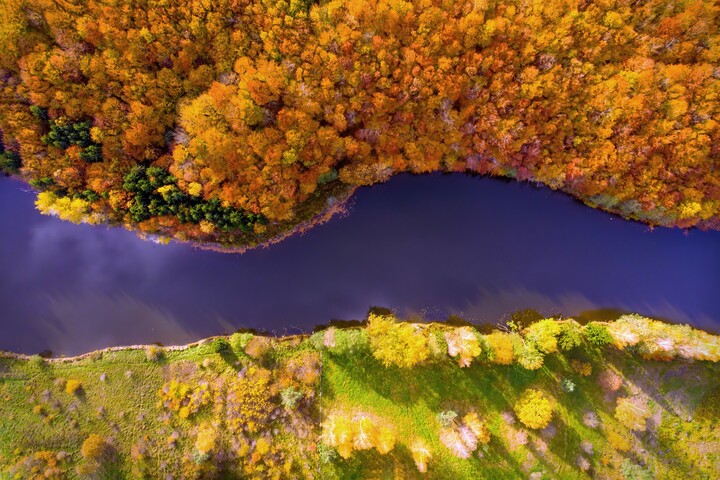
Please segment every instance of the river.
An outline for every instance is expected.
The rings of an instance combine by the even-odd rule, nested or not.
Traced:
[[[441,319],[452,313],[474,322],[494,323],[521,309],[534,309],[547,316],[562,314],[598,319],[629,311],[713,330],[720,329],[720,231],[653,229],[584,206],[563,194],[526,184],[456,174],[419,176],[401,175],[384,184],[359,190],[351,201],[348,214],[270,247],[236,255],[199,250],[184,244],[157,245],[121,228],[70,224],[35,212],[33,191],[15,179],[0,178],[0,266],[0,349],[28,353],[50,350],[56,355],[70,355],[108,346],[156,342],[180,344],[242,328],[262,329],[276,334],[297,333],[332,320],[362,319],[371,305],[395,309],[402,315],[419,315],[428,320]]]

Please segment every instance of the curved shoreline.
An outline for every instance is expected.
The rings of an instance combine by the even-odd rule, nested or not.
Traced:
[[[348,214],[347,206],[360,187],[347,184],[342,184],[342,192],[338,195],[330,194],[324,198],[325,204],[329,198],[335,198],[335,202],[331,205],[320,209],[308,219],[298,222],[286,230],[282,230],[282,223],[277,224],[280,229],[274,234],[267,234],[256,244],[233,245],[220,242],[182,239],[161,233],[143,232],[134,224],[119,222],[109,222],[101,224],[110,227],[121,226],[146,241],[152,241],[158,239],[189,246],[195,249],[222,253],[241,254],[254,249],[270,247],[296,235],[303,234],[322,224],[326,223],[339,214]],[[688,226],[682,225],[675,222],[671,224],[658,224],[650,222],[632,214],[628,216],[624,215],[620,210],[599,205],[592,205],[590,198],[585,198],[567,189],[555,189],[534,179],[520,180],[508,176],[488,174],[480,174],[471,170],[450,172],[450,171],[437,170],[431,172],[418,174],[410,172],[399,172],[391,176],[389,180],[399,175],[408,175],[413,176],[439,174],[445,175],[458,174],[474,177],[485,177],[506,182],[529,183],[538,188],[545,189],[565,195],[580,203],[585,207],[603,212],[610,215],[614,215],[626,221],[635,222],[646,226],[651,229],[657,227],[689,231],[697,229],[701,231],[720,230],[720,219],[712,218],[698,222],[694,225]],[[11,179],[21,181],[31,189],[25,178],[20,175],[6,174]]]
[[[340,198],[336,198],[336,202],[331,206],[323,210],[316,214],[308,220],[300,222],[288,230],[265,240],[255,245],[225,247],[220,244],[210,243],[204,243],[190,240],[186,241],[173,238],[170,240],[201,250],[232,254],[241,254],[253,249],[266,248],[281,242],[295,235],[301,235],[320,225],[329,222],[334,216],[348,213],[347,207],[358,187],[350,187],[347,193]]]
[[[591,205],[589,198],[585,198],[565,188],[556,189],[535,179],[521,180],[503,175],[481,174],[468,169],[464,171],[450,171],[438,170],[426,173],[400,172],[392,175],[388,180],[366,186],[370,188],[381,183],[385,183],[400,175],[416,176],[437,174],[446,175],[459,174],[472,177],[488,178],[509,183],[528,183],[539,189],[546,189],[569,197],[587,208],[600,211],[609,215],[614,215],[626,221],[638,223],[646,226],[651,229],[658,227],[688,231],[694,230],[707,231],[713,230],[720,231],[720,219],[710,219],[702,221],[690,226],[685,226],[675,222],[671,224],[659,224],[650,222],[635,215],[626,216],[618,209],[609,208],[599,205]],[[318,226],[330,221],[335,215],[347,213],[347,205],[360,187],[346,184],[347,191],[342,195],[336,198],[336,204],[321,210],[308,220],[303,221],[285,231],[281,231],[277,235],[268,237],[256,245],[232,246],[225,246],[220,243],[185,240],[159,235],[157,237],[168,238],[172,241],[198,249],[222,253],[239,254],[258,248],[267,248],[298,234],[303,234]],[[142,233],[130,226],[124,225],[128,230],[137,233],[142,239]]]

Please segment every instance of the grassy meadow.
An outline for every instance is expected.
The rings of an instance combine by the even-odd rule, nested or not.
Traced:
[[[591,478],[626,479],[681,478],[712,479],[720,477],[720,367],[716,361],[718,337],[684,327],[676,327],[636,317],[605,325],[598,324],[594,334],[573,322],[546,322],[484,336],[470,327],[452,327],[442,324],[405,324],[386,319],[382,333],[372,319],[367,327],[328,329],[311,335],[276,339],[243,334],[211,339],[184,348],[156,347],[98,352],[75,359],[22,358],[8,354],[0,359],[0,479],[202,479],[206,478],[439,479]],[[518,401],[531,389],[547,400],[547,413],[535,402],[523,413]],[[673,351],[664,347],[673,338]]]

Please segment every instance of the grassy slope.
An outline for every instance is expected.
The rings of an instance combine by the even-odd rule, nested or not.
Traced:
[[[644,361],[610,348],[602,351],[587,347],[568,356],[556,354],[547,357],[544,368],[530,372],[517,365],[503,366],[478,363],[462,370],[448,357],[428,367],[417,367],[410,376],[397,369],[383,367],[369,354],[325,355],[323,375],[323,409],[327,411],[348,409],[373,413],[391,420],[398,429],[398,446],[387,456],[363,452],[346,461],[341,459],[324,472],[326,478],[423,478],[416,471],[408,449],[412,439],[420,437],[430,445],[434,453],[426,478],[449,479],[478,479],[525,478],[538,471],[538,478],[588,478],[577,467],[577,458],[582,455],[592,463],[591,475],[603,478],[623,478],[618,469],[625,457],[649,466],[656,478],[675,478],[692,473],[695,478],[716,478],[720,473],[720,435],[717,417],[685,421],[675,412],[693,412],[707,394],[720,387],[720,369],[717,364]],[[464,412],[474,408],[489,424],[493,436],[483,458],[457,459],[439,442],[437,413],[446,410]],[[614,417],[616,399],[634,393],[639,390],[646,392],[658,408],[663,422],[643,433],[628,434],[634,448],[628,453],[617,452],[608,443],[603,431],[614,428],[623,431]],[[510,411],[522,391],[528,387],[539,388],[557,399],[557,410],[550,428],[538,433],[528,430],[528,443],[522,446],[514,437],[523,427],[518,422],[510,426],[500,414]],[[617,393],[607,394],[598,385],[597,372],[611,366],[626,375],[624,385]],[[586,378],[578,375],[568,363],[573,356],[592,363],[594,373]],[[590,428],[583,423],[583,414],[589,411],[597,412],[602,428]],[[564,392],[559,385],[563,378],[570,378],[578,388],[572,393]],[[580,444],[584,439],[593,443],[594,455],[589,455],[581,450]],[[704,455],[697,452],[699,444],[704,444]]]
[[[326,479],[397,478],[477,479],[528,478],[534,471],[541,478],[587,478],[576,466],[581,455],[592,465],[591,474],[600,478],[623,478],[619,469],[624,459],[646,466],[655,478],[717,478],[720,473],[720,434],[717,406],[720,383],[720,366],[707,362],[668,362],[644,361],[609,347],[602,351],[586,346],[569,354],[550,354],[541,370],[529,371],[517,365],[499,367],[477,359],[471,367],[462,369],[448,356],[437,356],[431,364],[408,371],[383,367],[372,357],[365,343],[351,351],[322,351],[321,408],[323,415],[334,412],[368,412],[388,420],[395,427],[398,440],[395,449],[383,457],[374,450],[355,452],[352,458],[322,465],[319,476],[312,461],[305,465],[306,476]],[[191,382],[232,378],[243,365],[258,364],[241,350],[219,355],[209,343],[170,353],[161,363],[148,361],[143,350],[108,352],[99,358],[41,366],[22,360],[0,358],[0,478],[7,478],[6,468],[33,451],[69,452],[68,478],[77,478],[73,466],[83,464],[79,447],[91,432],[113,439],[116,460],[107,463],[102,478],[139,478],[129,448],[146,435],[150,449],[143,463],[152,478],[164,478],[169,473],[179,476],[183,458],[192,458],[198,423],[215,418],[211,407],[188,420],[162,418],[164,412],[158,405],[158,389],[172,377]],[[492,436],[482,458],[457,459],[438,441],[438,412],[453,409],[461,414],[473,408],[488,422]],[[645,433],[626,433],[632,444],[630,452],[621,453],[608,444],[606,431],[621,430],[613,416],[617,398],[639,392],[649,395],[654,414]],[[556,399],[558,408],[550,428],[538,433],[527,431],[527,442],[522,441],[522,425],[506,420],[517,397],[526,387],[540,388]],[[300,344],[281,342],[258,362],[276,370],[319,343],[304,341]],[[286,449],[313,451],[314,435],[299,442],[287,421],[275,424],[277,443]],[[419,436],[431,446],[433,455],[426,475],[418,474],[408,448],[411,441]],[[605,393],[597,383],[597,373],[610,366],[624,373],[624,384],[618,393]],[[571,357],[591,362],[593,375],[581,378],[568,364]],[[65,392],[57,378],[81,380],[84,394],[76,397]],[[594,410],[602,421],[597,429],[583,424],[584,413]],[[32,408],[39,404],[60,413],[48,422]],[[577,390],[567,394],[559,386],[564,377],[574,380]],[[593,454],[584,453],[579,445],[584,439],[592,443]],[[176,447],[169,446],[167,439],[175,430],[180,434]],[[294,472],[281,478],[299,478]],[[224,478],[239,478],[235,473]]]

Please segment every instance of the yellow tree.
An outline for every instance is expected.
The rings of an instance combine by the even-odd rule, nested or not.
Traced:
[[[490,347],[491,359],[493,363],[504,365],[508,365],[512,363],[514,359],[513,343],[511,334],[503,332],[494,332],[484,337]]]
[[[520,397],[514,406],[514,410],[520,421],[526,426],[533,429],[541,429],[547,426],[552,419],[554,408],[552,400],[539,390],[533,389],[527,389]]]
[[[410,368],[426,360],[429,355],[428,339],[420,326],[407,323],[398,323],[392,317],[382,316],[371,313],[368,318],[367,330],[370,338],[370,344],[373,356],[381,362],[385,367],[394,366],[402,368]]]

